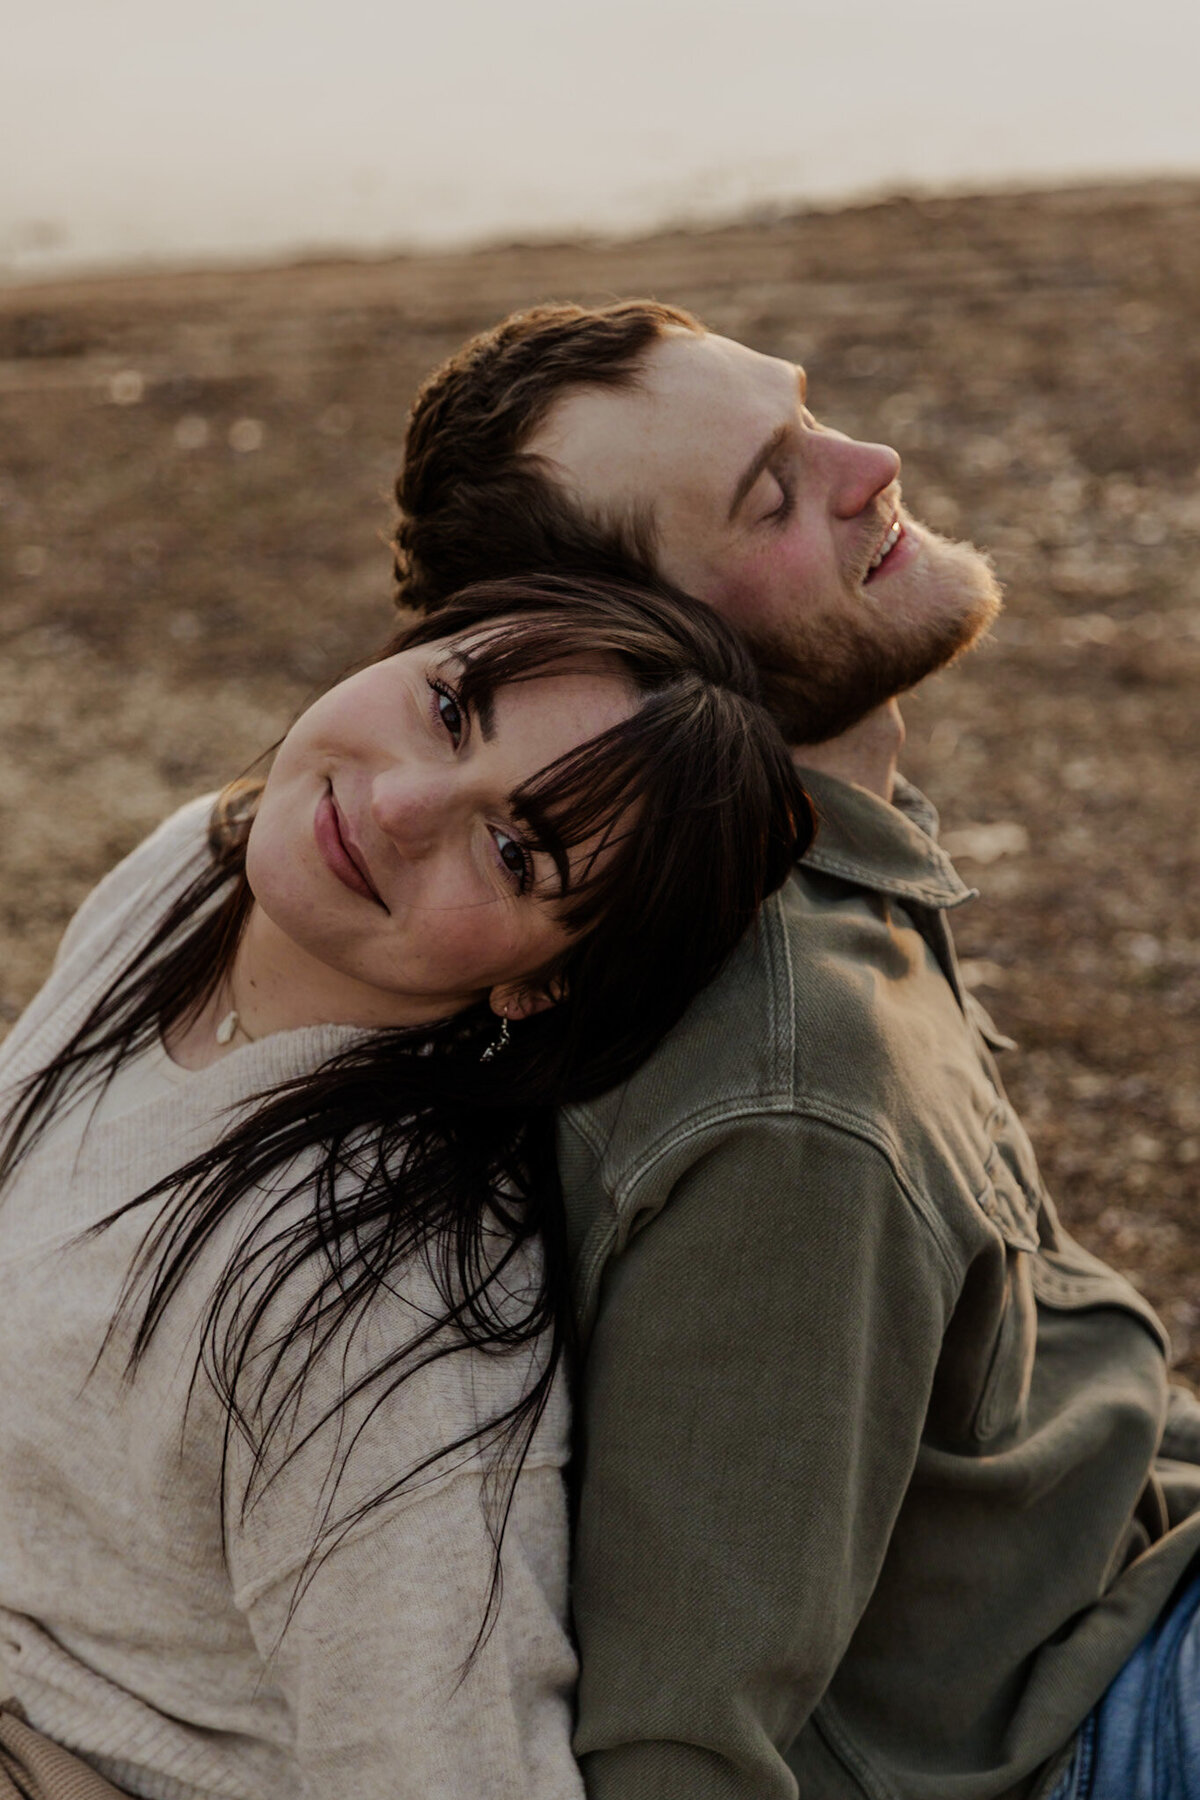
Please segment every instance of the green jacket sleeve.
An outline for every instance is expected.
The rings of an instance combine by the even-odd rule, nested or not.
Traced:
[[[582,1666],[576,1745],[590,1800],[794,1800],[796,1785],[781,1754],[822,1696],[869,1598],[915,1461],[927,1398],[956,1284],[934,1238],[877,1148],[819,1122],[788,1116],[751,1117],[697,1142],[696,1158],[662,1201],[641,1199],[641,1226],[607,1266],[579,1398],[582,1450],[573,1591]]]

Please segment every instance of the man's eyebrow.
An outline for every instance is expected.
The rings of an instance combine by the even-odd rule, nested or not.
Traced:
[[[754,456],[743,472],[736,485],[727,514],[727,523],[731,523],[743,502],[764,470],[768,466],[792,431],[792,423],[789,419],[780,425]]]

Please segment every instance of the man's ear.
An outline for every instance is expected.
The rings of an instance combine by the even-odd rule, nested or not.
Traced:
[[[564,983],[556,979],[543,985],[514,983],[496,986],[489,995],[489,1005],[496,1015],[516,1021],[531,1017],[559,1003],[565,994]]]

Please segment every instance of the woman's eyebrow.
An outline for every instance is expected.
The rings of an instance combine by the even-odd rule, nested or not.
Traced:
[[[481,737],[485,743],[491,743],[495,734],[495,695],[492,689],[485,687],[474,700],[474,710]]]
[[[727,523],[731,523],[743,502],[764,470],[790,435],[792,428],[792,420],[785,420],[772,434],[756,453],[740,477],[735,487],[727,515]]]
[[[540,834],[537,847],[550,857],[555,867],[558,880],[558,898],[565,897],[569,887],[570,867],[567,851],[560,835],[551,825],[545,824]]]
[[[447,674],[454,683],[470,713],[483,741],[490,744],[495,734],[496,686],[485,674],[482,679],[477,675],[472,680],[473,660],[470,651],[450,640],[450,647],[434,665]]]
[[[520,802],[519,795],[510,796],[508,810],[514,835],[521,839],[536,853],[548,855],[554,865],[558,881],[558,899],[566,896],[570,883],[570,858],[561,834],[549,820],[529,811]]]
[[[471,682],[470,671],[471,666],[468,661],[464,666],[464,673],[459,679],[459,691],[482,741],[488,745],[494,740],[496,728],[496,690],[489,681],[482,681],[476,686]]]

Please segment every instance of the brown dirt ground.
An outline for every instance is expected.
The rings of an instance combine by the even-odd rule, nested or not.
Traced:
[[[409,399],[419,376],[469,332],[533,300],[652,293],[691,307],[715,328],[808,365],[817,410],[845,429],[897,443],[914,512],[992,549],[1009,594],[995,642],[910,700],[907,769],[935,798],[964,872],[985,894],[956,921],[970,977],[1000,1025],[1021,1042],[1006,1072],[1067,1218],[1091,1247],[1126,1270],[1166,1315],[1184,1372],[1200,1377],[1200,796],[1200,182],[977,197],[904,200],[625,242],[548,245],[250,271],[142,276],[0,290],[0,731],[8,766],[0,798],[0,1012],[10,1020],[36,987],[64,922],[89,884],[172,805],[245,765],[319,685],[380,638],[389,624],[389,490]]]

